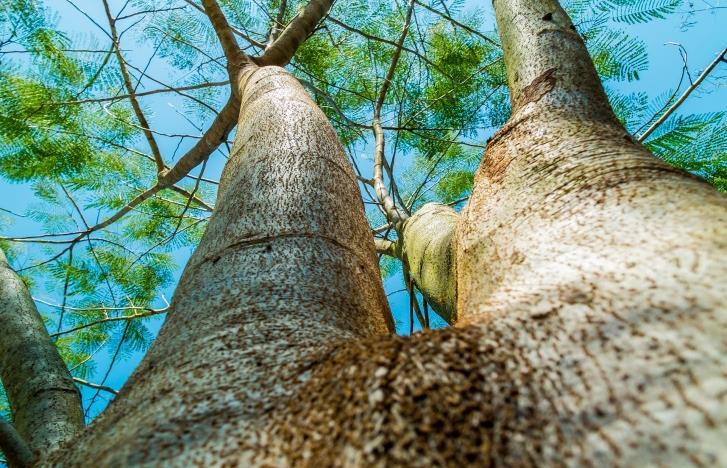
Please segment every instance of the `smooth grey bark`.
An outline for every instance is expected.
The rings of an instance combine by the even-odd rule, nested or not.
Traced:
[[[80,432],[84,425],[79,393],[66,366],[50,338],[36,307],[25,285],[8,263],[4,253],[0,250],[0,375],[10,403],[14,427],[32,451],[48,451],[73,438]]]

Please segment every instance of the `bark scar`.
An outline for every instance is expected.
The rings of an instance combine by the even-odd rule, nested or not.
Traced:
[[[531,102],[537,102],[554,88],[556,81],[555,73],[557,69],[555,67],[549,69],[533,80],[530,84],[523,88],[518,99],[518,103],[517,108],[522,107]]]

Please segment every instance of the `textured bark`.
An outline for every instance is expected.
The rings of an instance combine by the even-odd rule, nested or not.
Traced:
[[[531,459],[547,464],[592,462],[636,466],[650,464],[718,466],[727,464],[727,340],[727,304],[723,287],[727,278],[727,200],[706,184],[654,158],[624,130],[613,115],[582,41],[563,10],[553,0],[495,0],[495,11],[502,38],[513,108],[511,120],[490,140],[484,161],[475,176],[475,188],[458,227],[457,286],[460,324],[486,327],[489,337],[512,354],[509,374],[518,391],[508,443],[494,447],[504,461],[519,462]]]
[[[727,306],[721,287],[727,280],[727,201],[707,185],[656,160],[624,131],[613,115],[582,42],[562,9],[552,0],[494,0],[512,93],[513,117],[489,144],[469,203],[455,228],[457,326],[404,338],[386,335],[386,307],[355,181],[332,129],[295,81],[278,67],[246,72],[242,80],[240,121],[234,151],[222,178],[217,207],[205,235],[181,279],[170,316],[150,352],[116,400],[78,444],[56,454],[53,461],[76,466],[92,459],[100,465],[159,464],[341,466],[562,466],[727,465]],[[440,207],[429,206],[404,227],[404,248],[415,264],[437,252],[447,255],[454,215]]]
[[[74,438],[84,426],[79,394],[68,370],[51,340],[26,286],[9,265],[4,254],[0,250],[0,375],[10,403],[14,427],[32,451],[46,451]]]
[[[233,460],[245,464],[254,463],[251,457],[273,441],[263,429],[269,418],[306,381],[321,352],[343,340],[386,334],[392,329],[369,230],[354,175],[332,127],[295,79],[276,66],[244,71],[241,84],[241,112],[233,151],[220,181],[217,208],[199,246],[183,272],[167,321],[150,351],[109,408],[95,421],[82,441],[55,457],[61,464],[78,465],[92,458],[99,465],[159,464],[202,465]]]
[[[33,454],[25,442],[20,436],[12,425],[4,419],[0,417],[0,451],[4,456],[8,464],[11,468],[31,466]]]

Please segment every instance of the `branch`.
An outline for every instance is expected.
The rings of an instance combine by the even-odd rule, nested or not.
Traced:
[[[30,466],[33,456],[32,452],[22,438],[11,424],[0,416],[0,449],[7,459],[9,466],[22,468]]]
[[[721,61],[727,61],[727,48],[721,51],[715,60],[713,60],[694,82],[679,98],[671,107],[664,112],[660,118],[655,121],[652,125],[637,138],[637,142],[642,142],[661,125],[668,119],[670,115],[678,109],[678,108],[688,97],[704,80],[716,67]]]
[[[271,26],[269,35],[268,44],[266,47],[266,50],[273,45],[279,36],[282,29],[286,11],[287,7],[287,0],[281,0],[276,18]]]
[[[209,128],[193,147],[187,151],[171,169],[160,179],[159,183],[164,187],[169,187],[185,177],[192,169],[198,165],[205,159],[223,143],[227,140],[227,136],[237,123],[240,107],[239,99],[233,93],[228,101],[219,113]],[[233,89],[238,88],[233,85]]]
[[[329,15],[328,20],[344,29],[362,36],[367,39],[391,45],[401,49],[417,57],[428,65],[439,72],[443,75],[451,78],[445,71],[439,67],[426,57],[415,50],[404,46],[400,46],[397,42],[371,34],[351,26]]]
[[[434,13],[450,22],[454,25],[481,38],[487,42],[499,48],[501,47],[499,43],[476,30],[456,20],[449,15],[441,12],[424,3],[419,0],[415,0],[415,3],[423,7],[430,12]]]
[[[118,391],[110,387],[89,382],[85,380],[75,377],[73,377],[73,381],[76,383],[93,389],[106,391],[115,395],[118,395]]]
[[[314,31],[319,21],[327,15],[335,0],[311,0],[299,15],[291,22],[274,42],[266,48],[262,56],[258,58],[257,62],[260,66],[273,65],[284,66],[289,62],[299,47]]]
[[[152,133],[135,94],[135,89],[133,84],[120,48],[119,37],[116,26],[116,21],[113,17],[107,0],[103,0],[103,3],[110,29],[113,46],[119,65],[124,84],[128,94],[131,105],[148,143],[155,161],[158,174],[164,171],[164,164],[159,147]]]
[[[393,224],[396,230],[400,231],[408,216],[397,208],[392,197],[387,189],[383,179],[385,140],[380,120],[381,111],[398,63],[411,20],[415,0],[409,0],[404,24],[386,76],[382,85],[374,108],[373,121],[373,132],[375,136],[374,175],[374,187],[378,200],[382,205],[388,221]]]
[[[236,35],[242,38],[254,46],[261,49],[265,49],[266,45],[263,43],[254,39],[247,34],[232,26],[229,26],[230,30]],[[206,14],[205,10],[201,7],[191,0],[183,0],[188,4],[202,13]]]
[[[187,91],[210,87],[225,86],[230,84],[229,80],[225,81],[213,82],[177,87],[171,87],[134,93],[136,97],[140,97],[162,93]],[[88,103],[96,103],[121,100],[130,98],[131,94],[122,95],[99,98],[92,98],[70,101],[64,101],[53,103],[59,105],[79,104]]]
[[[234,34],[221,9],[216,0],[201,0],[206,14],[210,21],[220,42],[227,61],[227,67],[230,80],[233,84],[232,89],[233,94],[237,94],[237,87],[235,84],[241,68],[247,64],[251,63],[249,58],[241,49],[235,39]]]
[[[380,239],[376,238],[374,241],[377,253],[386,255],[394,258],[401,259],[401,252],[399,248],[398,242],[385,239]]]
[[[123,308],[119,307],[98,307],[100,308],[86,309],[70,309],[73,310],[131,310],[140,309],[147,310],[147,312],[137,313],[131,315],[114,317],[109,317],[96,321],[88,323],[52,334],[51,337],[56,337],[72,333],[83,329],[110,322],[121,321],[126,321],[149,317],[166,313],[170,310],[168,307],[161,309],[151,309],[139,307],[127,307]]]
[[[41,317],[23,281],[8,264],[4,254],[0,252],[0,376],[13,412],[15,427],[32,451],[46,451],[74,438],[81,430],[84,424],[80,398],[66,366],[48,334]]]

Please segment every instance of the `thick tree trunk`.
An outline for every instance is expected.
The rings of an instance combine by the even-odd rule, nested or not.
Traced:
[[[176,292],[169,317],[148,354],[110,407],[94,422],[84,440],[55,457],[58,461],[72,466],[93,459],[97,465],[161,464],[206,465],[232,460],[252,464],[253,448],[266,444],[262,428],[271,414],[305,382],[322,350],[341,341],[390,333],[393,329],[380,278],[374,248],[354,174],[331,126],[297,81],[279,67],[249,67],[241,73],[241,111],[233,152],[221,178],[217,207],[201,243],[187,265]]]
[[[42,319],[24,283],[7,262],[4,254],[0,249],[0,375],[10,403],[14,427],[31,451],[47,451],[77,436],[84,424],[79,393],[66,366],[49,336]]]
[[[243,72],[241,113],[235,148],[222,180],[216,214],[182,278],[169,319],[147,357],[120,395],[78,444],[56,454],[53,460],[72,465],[92,459],[101,464],[164,463],[178,464],[415,465],[722,465],[727,464],[727,341],[727,307],[721,287],[727,278],[725,199],[699,181],[660,162],[632,140],[614,118],[582,42],[562,9],[552,0],[494,0],[508,70],[514,110],[511,120],[492,140],[477,175],[472,199],[452,232],[455,216],[434,206],[419,216],[444,216],[431,247],[406,241],[436,221],[410,222],[403,232],[412,264],[436,251],[449,257],[456,248],[456,263],[440,261],[438,269],[457,290],[432,286],[444,303],[456,300],[457,326],[404,338],[387,336],[386,307],[354,178],[330,127],[296,82],[279,68]]]
[[[513,116],[489,143],[484,160],[475,177],[475,188],[458,227],[457,284],[460,325],[473,324],[486,327],[496,346],[509,349],[512,383],[518,386],[513,420],[508,441],[500,444],[502,460],[521,461],[532,455],[543,461],[577,463],[581,460],[634,465],[649,463],[723,465],[727,460],[727,422],[727,304],[724,286],[727,279],[727,200],[706,184],[654,158],[623,129],[614,116],[582,42],[565,12],[552,0],[494,0],[507,65]]]

